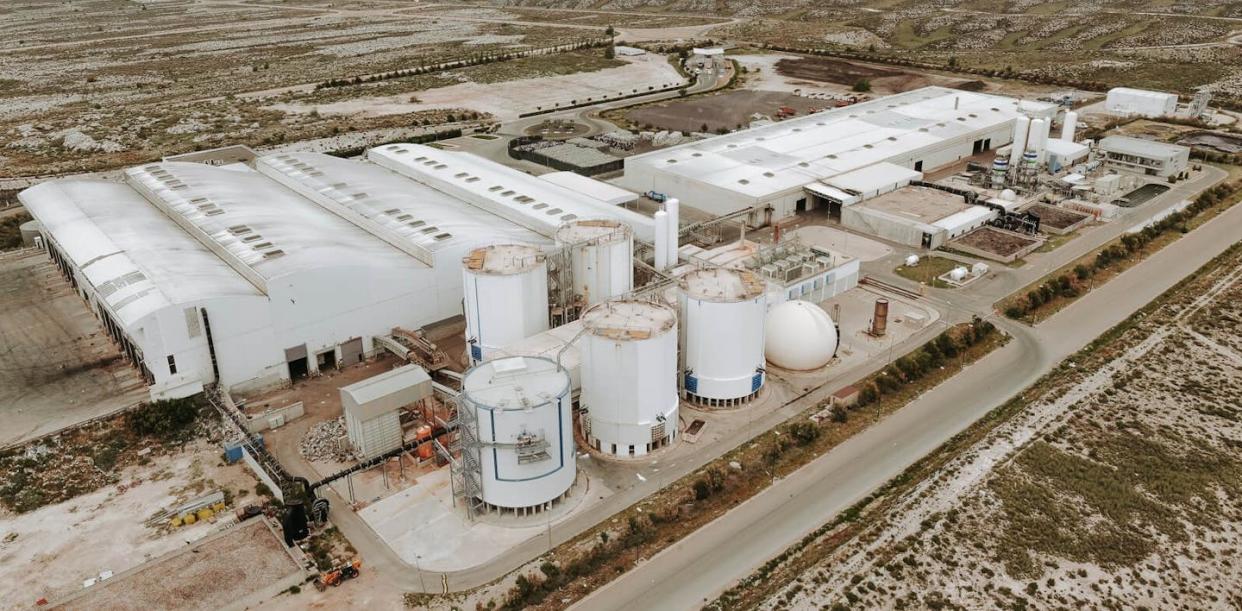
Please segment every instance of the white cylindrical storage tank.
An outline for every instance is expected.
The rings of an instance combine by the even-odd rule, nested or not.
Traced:
[[[658,271],[663,271],[667,268],[668,252],[669,246],[668,237],[668,214],[663,210],[658,210],[653,215],[655,223],[654,248],[655,249],[653,263],[653,267]]]
[[[1078,113],[1074,111],[1067,111],[1064,118],[1061,135],[1060,139],[1069,142],[1074,142],[1078,118]]]
[[[967,275],[967,268],[960,266],[953,269],[948,273],[951,279],[956,282],[960,282],[964,280]]]
[[[679,199],[675,198],[668,198],[665,203],[665,209],[668,215],[668,245],[667,258],[665,262],[665,266],[670,269],[676,266],[678,262],[679,236],[680,225],[679,212]]]
[[[30,220],[20,225],[19,228],[23,247],[32,247],[36,245],[36,237],[40,236],[42,231],[41,224],[36,220]]]
[[[1016,118],[1014,128],[1012,147],[1010,153],[1009,164],[1011,168],[1016,167],[1021,160],[1023,154],[1026,150],[1026,144],[1031,122],[1028,117],[1020,115]]]
[[[463,260],[463,285],[466,325],[466,339],[472,365],[491,357],[493,352],[504,346],[549,329],[547,267],[545,255],[535,246],[509,244],[489,246],[472,250]]]
[[[561,226],[556,233],[557,244],[569,249],[573,292],[582,299],[583,305],[592,305],[629,292],[633,287],[633,235],[630,226],[615,220],[575,220]]]
[[[467,371],[462,378],[461,409],[473,410],[469,433],[476,443],[464,445],[462,452],[477,451],[481,500],[492,507],[507,509],[544,509],[565,495],[575,481],[576,470],[569,374],[552,360],[534,357],[506,357],[485,362]]]
[[[815,370],[825,366],[834,357],[839,345],[839,335],[835,324],[829,315],[818,305],[799,300],[785,302],[772,308],[767,315],[765,329],[765,351],[767,360],[777,366],[787,369],[801,371]]]
[[[680,293],[684,391],[688,398],[711,406],[732,406],[752,399],[760,390],[765,381],[764,364],[764,326],[766,314],[766,285],[760,276],[748,270],[716,268],[691,271],[680,278]]]
[[[920,262],[920,258],[916,255],[913,254],[906,257],[905,261],[905,265],[908,267],[916,266]]]
[[[1031,122],[1030,133],[1028,140],[1028,150],[1033,151],[1036,155],[1036,160],[1038,164],[1042,164],[1046,157],[1046,144],[1050,129],[1050,123],[1043,119],[1036,119]]]
[[[678,433],[677,356],[677,313],[671,306],[655,302],[628,300],[601,303],[587,310],[581,318],[585,332],[579,341],[581,389],[580,403],[588,412],[582,419],[584,435],[592,447],[603,453],[620,457],[642,456],[673,441]]]

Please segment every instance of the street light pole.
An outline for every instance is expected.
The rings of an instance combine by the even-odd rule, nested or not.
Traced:
[[[420,586],[423,592],[424,593],[428,593],[425,584],[423,573],[420,562],[421,558],[421,555],[416,555],[415,565],[419,575]]]

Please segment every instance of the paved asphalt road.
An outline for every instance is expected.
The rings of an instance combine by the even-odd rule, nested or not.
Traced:
[[[1052,369],[1058,362],[1121,321],[1242,237],[1242,206],[1236,206],[1034,328],[1006,325],[1016,339],[935,389],[632,570],[573,607],[593,611],[642,609],[649,610],[680,610],[697,608],[811,531],[819,527]]]

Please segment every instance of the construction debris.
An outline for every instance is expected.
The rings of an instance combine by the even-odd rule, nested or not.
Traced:
[[[350,449],[343,416],[332,420],[319,423],[313,426],[302,439],[299,449],[301,455],[308,460],[314,462],[350,462],[355,459]]]

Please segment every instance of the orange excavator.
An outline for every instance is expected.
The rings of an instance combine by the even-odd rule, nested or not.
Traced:
[[[338,586],[343,582],[358,576],[361,568],[361,559],[356,559],[347,564],[339,566],[328,571],[321,573],[314,583],[316,588],[322,592],[329,586]]]

